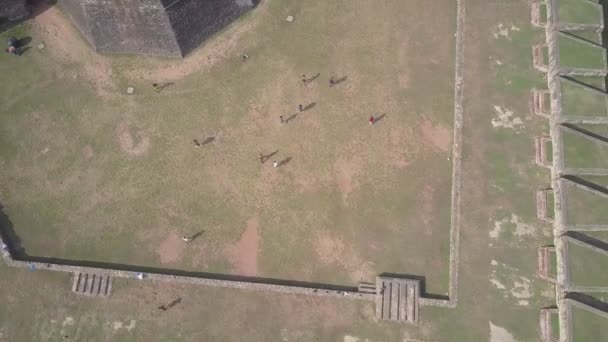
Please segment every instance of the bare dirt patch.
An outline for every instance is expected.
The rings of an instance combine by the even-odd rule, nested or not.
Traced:
[[[490,328],[490,342],[517,342],[517,340],[513,337],[514,336],[510,333],[505,329],[499,326],[495,325],[491,322],[489,322]]]
[[[136,156],[141,155],[147,151],[150,146],[150,141],[149,137],[143,135],[142,131],[137,131],[135,135],[136,135],[138,141],[135,142],[129,128],[129,124],[122,122],[116,129],[116,133],[118,141],[122,151],[130,155]]]
[[[362,279],[372,279],[374,274],[374,263],[363,260],[352,246],[345,244],[342,238],[326,233],[319,233],[316,240],[315,251],[320,261],[327,265],[338,265],[348,271],[351,279],[354,281],[359,281]]]
[[[236,50],[239,42],[246,33],[253,31],[259,22],[259,17],[263,16],[266,11],[266,3],[264,0],[255,10],[255,17],[244,21],[238,21],[231,26],[224,34],[214,37],[209,41],[204,43],[204,47],[198,49],[179,62],[170,62],[148,66],[136,69],[130,72],[129,76],[136,79],[144,79],[150,81],[159,81],[163,82],[179,80],[195,72],[203,72],[231,58],[235,59],[240,57],[243,51]]]
[[[344,254],[344,244],[341,238],[336,238],[331,236],[327,234],[320,234],[315,245],[315,249],[317,254],[322,263],[329,264],[339,262]]]
[[[157,251],[160,258],[160,262],[163,264],[175,263],[180,261],[182,257],[182,253],[184,248],[184,243],[178,235],[172,232],[162,241]]]
[[[362,167],[363,162],[360,158],[356,157],[354,159],[348,160],[340,158],[334,164],[334,170],[336,182],[340,191],[341,191],[344,200],[346,200],[351,192],[358,186],[358,182],[355,178],[360,171]]]
[[[437,149],[443,152],[448,152],[450,149],[452,141],[452,132],[450,129],[437,124],[438,125],[434,125],[430,120],[424,120],[420,127],[421,132],[423,139]]]
[[[52,7],[47,10],[42,12],[33,19],[33,27],[37,34],[39,39],[47,46],[45,50],[60,60],[67,62],[84,62],[84,77],[93,84],[96,91],[99,96],[108,96],[114,88],[114,84],[112,78],[113,73],[111,65],[106,58],[97,54],[87,45],[82,40],[71,24],[61,13],[56,7]]]
[[[258,262],[259,240],[258,226],[259,226],[259,216],[254,216],[247,221],[246,228],[239,241],[232,246],[229,246],[228,253],[236,272],[241,275],[252,276],[256,276],[258,273]]]
[[[94,152],[91,146],[90,145],[86,145],[82,150],[83,157],[88,160],[94,156]]]

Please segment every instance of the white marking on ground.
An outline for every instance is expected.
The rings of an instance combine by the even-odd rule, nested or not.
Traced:
[[[490,282],[498,289],[504,290],[506,289],[505,285],[504,285],[497,279],[496,279],[494,274],[493,273],[490,277]]]
[[[63,328],[64,327],[70,325],[70,326],[75,324],[73,323],[75,322],[73,318],[69,316],[68,315],[62,323]]]
[[[520,218],[517,215],[513,214],[510,221],[511,223],[516,225],[515,231],[514,234],[519,237],[524,236],[530,235],[531,236],[535,235],[536,231],[536,229],[534,226],[526,224],[522,222],[520,222]]]
[[[498,117],[492,118],[491,123],[494,128],[502,127],[505,128],[509,128],[513,129],[517,131],[519,129],[524,127],[523,121],[521,118],[513,116],[514,112],[500,106],[494,106],[494,109]]]
[[[521,299],[528,299],[532,297],[532,293],[530,291],[531,282],[530,279],[521,276],[519,277],[521,281],[514,281],[514,285],[513,287],[510,291],[512,295],[516,298]]]
[[[512,25],[511,25],[510,29],[508,26],[504,25],[500,22],[494,29],[493,35],[495,39],[500,39],[498,38],[503,37],[509,40],[511,40],[510,35],[511,32],[520,31],[520,28],[516,26]]]
[[[499,326],[495,325],[490,321],[489,323],[490,327],[490,342],[517,342],[517,341],[513,336],[513,335],[506,330],[506,329]]]
[[[366,339],[362,339],[358,337],[354,336],[346,335],[344,337],[344,342],[371,342],[370,340]]]
[[[504,64],[499,60],[495,60],[495,63],[500,66],[500,65]]]
[[[114,330],[118,330],[122,328],[123,325],[122,322],[118,321],[114,321],[113,324],[113,328]]]
[[[523,306],[527,306],[529,305],[529,301],[527,300],[520,300],[516,303],[518,303],[518,305]]]
[[[492,266],[496,266],[498,265],[498,261],[497,261],[494,259],[491,260],[491,264]]]
[[[494,224],[494,228],[489,232],[489,236],[494,239],[498,238],[502,230],[502,222],[500,221],[495,221]]]
[[[504,218],[498,221],[494,221],[494,226],[489,232],[489,236],[494,239],[498,239],[501,234],[505,229],[504,225],[508,223],[514,225],[514,230],[513,228],[512,234],[518,237],[522,241],[524,236],[536,236],[536,227],[532,225],[522,222],[519,216],[512,213],[510,218]]]
[[[127,331],[131,331],[134,327],[135,329],[136,321],[137,320],[130,320],[129,325],[126,326]]]

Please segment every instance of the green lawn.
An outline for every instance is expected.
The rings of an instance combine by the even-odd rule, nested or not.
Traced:
[[[601,24],[602,20],[602,10],[601,6],[586,1],[576,0],[561,0],[557,2],[558,8],[558,21],[561,23],[588,24]]]
[[[566,167],[573,168],[608,168],[608,145],[597,141],[591,140],[583,136],[574,133],[570,131],[564,130],[563,135],[564,162]]]
[[[551,331],[552,337],[557,339],[560,337],[559,320],[559,314],[557,313],[552,313],[550,317],[551,323]]]
[[[554,194],[555,193],[551,192],[547,195],[547,215],[549,218],[553,218],[555,217],[555,213],[554,206],[555,205]]]
[[[571,35],[578,38],[589,41],[589,42],[597,44],[597,45],[601,45],[601,34],[595,31],[568,31],[567,34]]]
[[[605,55],[605,51],[603,48],[584,43],[577,40],[566,35],[560,34],[559,39],[560,63],[562,67],[569,67],[597,69],[602,69],[606,68]]]
[[[608,198],[605,198],[589,191],[580,189],[567,182],[564,190],[567,197],[565,210],[566,210],[568,223],[575,224],[608,224],[608,211],[605,210],[608,203]]]
[[[605,116],[608,114],[608,110],[606,100],[606,95],[590,88],[585,87],[569,81],[564,80],[560,82],[562,94],[562,110],[564,115],[571,116]]]
[[[573,342],[602,341],[608,334],[607,318],[601,316],[583,308],[572,306],[572,334]]]
[[[608,256],[595,251],[589,248],[584,247],[574,243],[569,242],[567,247],[569,256],[568,263],[569,271],[570,269],[571,284],[575,286],[597,286],[608,287],[608,273],[603,271],[608,267]]]
[[[587,76],[569,76],[573,79],[577,81],[582,83],[584,85],[588,85],[600,90],[605,91],[606,87],[606,82],[605,78],[601,77]]]

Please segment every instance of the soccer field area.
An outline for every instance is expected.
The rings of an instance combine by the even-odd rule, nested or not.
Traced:
[[[374,6],[362,2],[348,5],[353,11],[340,13],[345,4],[321,2],[288,9],[298,14],[298,20],[286,23],[287,6],[272,3],[260,7],[238,26],[204,47],[210,56],[193,56],[197,61],[163,61],[133,57],[102,58],[80,59],[91,52],[72,30],[56,31],[63,42],[47,42],[47,49],[6,60],[9,77],[16,80],[4,94],[9,110],[2,116],[3,128],[3,203],[26,252],[31,255],[332,283],[372,282],[380,272],[428,274],[429,289],[446,292],[450,203],[453,96],[454,7],[406,5],[396,1]],[[418,25],[400,14],[404,8],[430,20],[439,13],[445,18],[435,25]],[[62,26],[42,26],[51,34]],[[190,244],[180,237],[198,235]],[[157,93],[150,84],[157,83],[163,88]],[[66,21],[58,12],[53,20]],[[126,94],[127,87],[134,87],[134,94]],[[338,83],[330,88],[330,76]],[[378,118],[371,126],[369,116]]]
[[[548,174],[533,164],[534,137],[546,131],[543,120],[532,116],[525,100],[531,88],[544,81],[531,71],[531,44],[543,34],[530,28],[530,8],[525,0],[504,4],[466,0],[467,20],[464,26],[464,105],[463,144],[454,149],[457,1],[277,1],[267,0],[181,60],[134,56],[102,56],[95,53],[56,6],[0,35],[32,36],[32,47],[20,57],[1,55],[0,70],[8,80],[0,87],[0,202],[4,216],[2,227],[25,256],[45,257],[67,262],[220,275],[347,286],[374,281],[384,272],[423,280],[422,293],[447,300],[452,285],[459,291],[456,309],[424,307],[418,325],[402,325],[375,320],[373,303],[201,287],[190,285],[115,278],[111,296],[102,299],[77,297],[69,290],[72,280],[59,273],[21,271],[0,266],[7,275],[0,283],[0,297],[9,301],[9,311],[0,315],[0,338],[57,339],[63,337],[94,340],[261,340],[334,340],[467,341],[471,340],[528,341],[538,336],[538,311],[554,295],[549,286],[535,279],[536,247],[550,240],[549,227],[535,221],[534,191]],[[450,243],[454,214],[461,215],[460,282],[450,282]],[[462,148],[462,207],[453,210],[454,151]],[[38,322],[23,332],[25,318],[39,307]],[[155,308],[180,298],[165,314]],[[26,310],[15,301],[39,303]]]

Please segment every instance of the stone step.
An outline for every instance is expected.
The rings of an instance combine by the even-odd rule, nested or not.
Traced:
[[[72,291],[75,293],[90,296],[99,296],[103,297],[108,296],[111,292],[111,287],[112,283],[110,275],[100,274],[95,274],[76,272],[78,273],[74,273],[74,278],[72,287]]]

